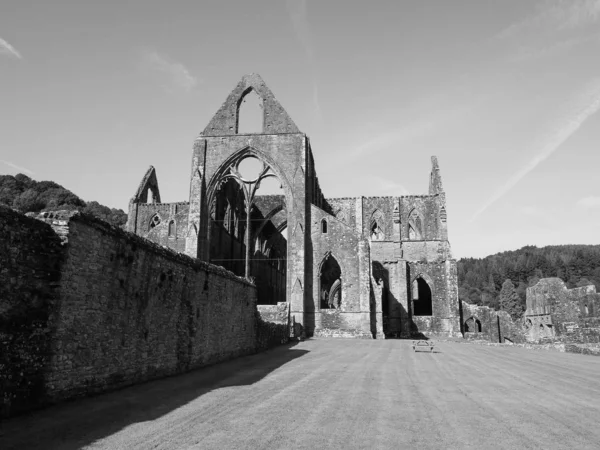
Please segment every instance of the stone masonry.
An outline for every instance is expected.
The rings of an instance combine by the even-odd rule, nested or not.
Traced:
[[[151,379],[173,374],[254,352],[288,339],[287,325],[273,324],[261,320],[256,307],[256,289],[253,284],[221,268],[176,252],[77,212],[67,211],[40,214],[38,221],[0,206],[0,390],[2,394],[0,416],[12,415],[61,400],[102,392]]]
[[[258,74],[250,74],[243,77],[193,144],[189,200],[185,202],[161,203],[156,173],[151,166],[130,203],[127,230],[194,258],[223,266],[241,276],[250,275],[259,289],[258,304],[269,305],[285,302],[289,305],[289,318],[308,335],[380,338],[387,336],[458,336],[460,332],[456,263],[452,256],[448,239],[446,200],[437,159],[433,156],[428,195],[386,197],[326,198],[320,188],[309,138],[297,127]],[[237,176],[237,167],[247,157],[263,162],[266,176],[275,176],[281,184],[283,195],[265,199],[257,196],[250,211],[245,202],[248,196]],[[239,133],[240,112],[245,98],[250,93],[256,94],[261,101],[262,129],[252,133]]]

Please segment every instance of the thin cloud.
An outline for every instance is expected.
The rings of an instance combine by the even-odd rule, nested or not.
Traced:
[[[188,92],[194,89],[198,83],[198,79],[192,75],[188,69],[181,63],[173,61],[166,57],[161,55],[155,51],[146,50],[142,54],[142,58],[145,65],[164,77],[166,77],[168,84],[164,86],[168,89],[176,88]]]
[[[471,222],[475,221],[478,217],[494,203],[501,198],[522,179],[556,151],[569,137],[575,133],[588,118],[592,116],[600,110],[600,79],[596,79],[590,89],[584,91],[579,99],[578,104],[572,113],[563,118],[563,123],[557,130],[542,138],[536,146],[537,150],[535,156],[527,163],[511,176],[475,213],[471,219]]]
[[[588,196],[578,200],[576,203],[577,206],[587,209],[598,208],[600,208],[600,196]]]
[[[587,26],[595,23],[600,17],[600,0],[555,0],[538,3],[536,13],[518,22],[512,24],[497,34],[497,38],[502,39],[512,38],[523,33],[527,33],[533,29],[567,30]]]
[[[23,172],[27,174],[32,175],[35,173],[29,169],[26,168],[15,164],[9,161],[4,160],[0,160],[0,163],[2,163],[20,172]]]
[[[529,60],[533,59],[551,57],[559,54],[563,54],[574,48],[586,44],[600,42],[600,33],[590,35],[573,37],[561,40],[551,44],[529,45],[521,46],[513,58],[509,58],[513,61]]]
[[[18,59],[22,59],[22,55],[11,45],[6,41],[4,39],[0,38],[0,54],[5,54],[11,57],[14,57]]]
[[[307,56],[312,73],[313,89],[313,103],[316,116],[320,120],[322,117],[315,71],[314,48],[312,41],[312,35],[307,15],[307,0],[286,0],[286,4],[295,34],[305,51]]]

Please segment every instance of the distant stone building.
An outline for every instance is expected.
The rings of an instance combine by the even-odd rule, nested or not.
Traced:
[[[452,257],[448,239],[446,200],[437,160],[433,157],[428,194],[388,197],[326,198],[321,190],[308,137],[301,132],[258,75],[251,74],[243,77],[194,143],[192,160],[189,202],[161,203],[155,168],[149,169],[130,202],[127,230],[182,253],[222,266],[236,274],[254,278],[257,287],[259,304],[289,303],[290,319],[302,326],[306,334],[363,337],[434,335],[452,336],[460,333],[456,262]],[[262,129],[255,133],[239,133],[240,111],[246,95],[258,95],[262,110]],[[277,177],[284,195],[254,196],[254,189],[265,177]],[[244,179],[238,167],[247,158],[256,158],[264,164],[257,179]]]
[[[560,278],[546,278],[541,280],[535,285],[526,289],[526,297],[527,308],[524,317],[524,326],[528,341],[553,340],[576,343],[591,343],[600,342],[600,296],[593,285],[569,289]]]

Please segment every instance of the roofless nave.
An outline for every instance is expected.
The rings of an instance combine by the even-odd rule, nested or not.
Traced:
[[[307,334],[376,337],[387,335],[456,335],[460,334],[456,261],[452,258],[448,239],[446,201],[437,160],[433,157],[428,194],[390,197],[326,198],[320,188],[309,139],[293,122],[259,75],[251,74],[243,77],[194,143],[189,202],[161,203],[156,174],[153,167],[147,172],[129,206],[128,230],[174,250],[224,267],[238,275],[255,278],[259,304],[289,303],[290,320],[302,325]],[[262,103],[263,127],[260,133],[238,133],[241,104],[249,93],[255,93]],[[258,184],[266,177],[277,177],[284,195],[274,196],[254,195]],[[239,168],[247,158],[257,158],[262,164],[257,177],[245,178]],[[282,234],[287,227],[287,239]]]

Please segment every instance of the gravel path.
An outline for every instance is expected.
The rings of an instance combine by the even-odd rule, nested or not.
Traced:
[[[328,448],[337,449],[408,448],[431,449],[600,449],[600,357],[456,343],[439,343],[436,353],[413,353],[409,341],[391,340],[382,341],[315,339],[207,368],[184,375],[148,383],[89,399],[79,400],[9,420],[0,425],[0,449],[307,449]]]

